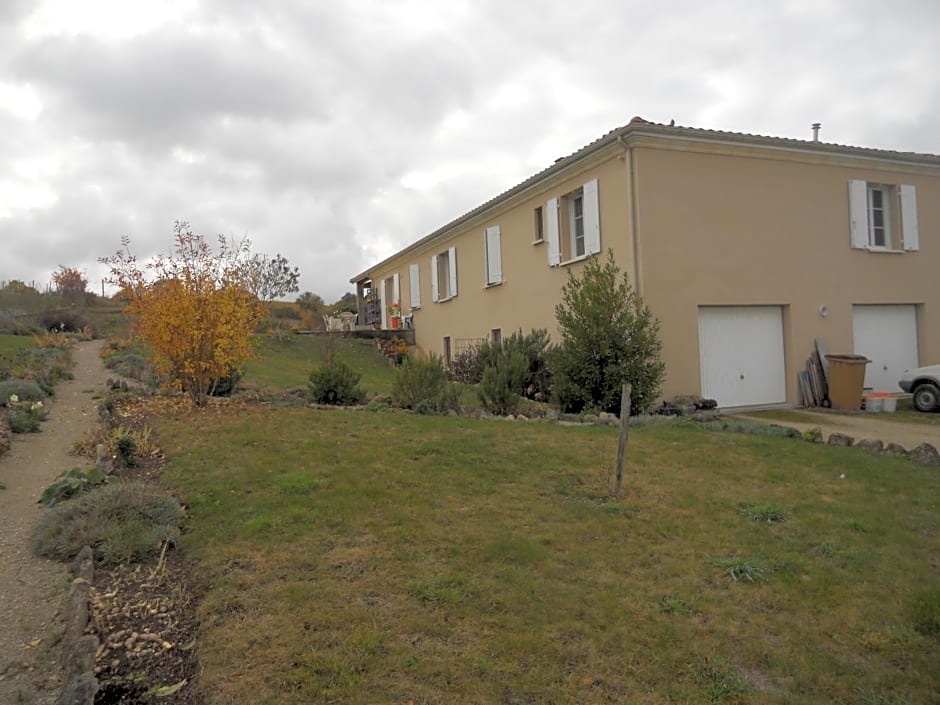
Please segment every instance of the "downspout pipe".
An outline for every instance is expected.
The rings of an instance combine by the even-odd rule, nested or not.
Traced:
[[[641,252],[637,212],[636,166],[635,162],[634,149],[629,145],[622,134],[617,136],[618,141],[625,151],[626,166],[628,181],[627,190],[628,222],[628,228],[633,258],[633,285],[637,294],[642,297],[643,289],[642,270],[640,260]]]

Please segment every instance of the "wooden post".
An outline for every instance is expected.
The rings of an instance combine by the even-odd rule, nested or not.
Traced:
[[[624,383],[622,390],[622,394],[620,416],[620,429],[616,465],[615,496],[619,497],[622,491],[623,471],[626,458],[631,403],[632,385],[629,383]]]

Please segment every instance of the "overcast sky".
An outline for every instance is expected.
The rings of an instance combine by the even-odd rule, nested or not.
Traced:
[[[302,270],[301,289],[320,293],[329,303],[351,288],[348,278],[636,115],[655,122],[809,139],[811,122],[823,122],[822,141],[940,154],[940,3],[935,0],[718,0],[537,2],[521,0],[278,0],[266,4],[252,0],[0,0],[0,280],[19,279],[44,285],[60,263],[85,270],[95,290],[104,272],[96,259],[114,252],[125,234],[139,258],[171,249],[173,221],[187,219],[198,233],[249,236],[256,252],[283,254]]]

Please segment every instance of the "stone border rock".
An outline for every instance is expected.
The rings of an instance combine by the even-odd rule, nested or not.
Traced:
[[[903,457],[920,464],[933,466],[940,465],[940,454],[934,446],[925,442],[909,450],[898,444],[894,443],[884,444],[880,439],[861,439],[856,442],[853,437],[840,433],[832,433],[826,442],[829,445],[859,448],[872,454],[896,457]],[[811,438],[804,434],[804,438],[813,442],[822,443],[822,431],[818,429],[812,429]]]
[[[86,545],[80,552],[72,564],[71,571],[75,577],[70,588],[62,647],[62,665],[65,684],[57,700],[57,705],[93,705],[95,696],[99,687],[94,671],[94,663],[99,645],[97,636],[85,633],[89,618],[89,594],[94,578],[94,561],[92,549]]]

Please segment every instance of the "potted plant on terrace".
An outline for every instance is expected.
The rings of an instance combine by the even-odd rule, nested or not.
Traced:
[[[401,310],[399,302],[394,302],[389,306],[390,321],[390,325],[392,329],[396,329],[400,328],[400,318]]]

